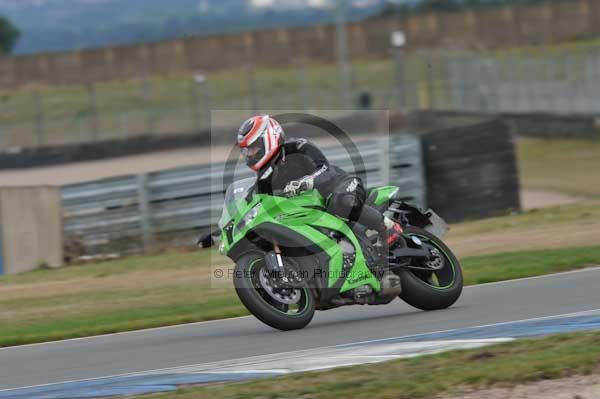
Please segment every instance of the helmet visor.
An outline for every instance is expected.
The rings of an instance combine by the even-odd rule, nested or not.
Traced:
[[[258,163],[265,155],[264,139],[260,137],[247,147],[241,148],[241,152],[246,162],[247,166],[251,167]]]

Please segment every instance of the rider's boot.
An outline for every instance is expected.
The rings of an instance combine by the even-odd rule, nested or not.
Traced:
[[[403,233],[403,229],[399,223],[395,222],[387,217],[383,218],[387,229],[385,232],[384,236],[381,236],[382,242],[386,242],[388,248],[392,248],[400,239]]]

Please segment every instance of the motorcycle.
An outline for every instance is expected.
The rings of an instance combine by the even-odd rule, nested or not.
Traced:
[[[432,210],[424,212],[401,201],[398,187],[390,186],[377,187],[369,190],[367,203],[402,225],[403,237],[390,248],[380,243],[376,232],[370,231],[357,224],[349,223],[327,212],[324,199],[315,189],[291,198],[255,193],[255,178],[236,181],[226,191],[223,212],[220,222],[220,252],[234,261],[233,282],[237,295],[247,310],[264,323],[278,330],[300,329],[308,325],[317,310],[326,310],[347,305],[381,305],[389,303],[398,297],[414,307],[427,311],[447,308],[456,302],[462,292],[463,282],[461,267],[458,260],[441,239],[447,230],[447,224]]]

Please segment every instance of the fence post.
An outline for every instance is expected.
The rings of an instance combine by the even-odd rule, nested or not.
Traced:
[[[406,88],[404,70],[404,54],[403,47],[399,46],[395,46],[392,50],[394,55],[395,73],[395,87],[397,95],[398,101],[398,107],[401,111],[405,112],[407,111],[406,102],[407,97],[406,94]]]
[[[306,67],[306,60],[303,58],[301,58],[296,60],[300,89],[301,102],[303,110],[307,111],[311,108],[310,105],[310,99],[308,83]]]
[[[380,162],[380,172],[382,185],[386,185],[390,184],[391,161],[390,154],[391,139],[389,135],[384,135],[378,139],[378,141],[381,157],[379,158]]]
[[[572,113],[577,112],[576,107],[576,99],[577,95],[580,95],[581,91],[577,89],[578,80],[577,73],[577,67],[576,63],[578,59],[576,54],[572,50],[563,55],[566,65],[566,83],[568,99],[569,106],[567,110]]]
[[[202,107],[203,113],[203,119],[205,124],[205,128],[210,131],[211,127],[211,100],[209,82],[205,77],[205,80],[201,87],[202,91],[201,92]]]
[[[88,83],[87,85],[89,106],[89,111],[91,119],[92,139],[97,140],[99,133],[99,123],[97,109],[97,100],[95,87],[94,83]]]
[[[151,214],[148,189],[149,177],[147,173],[137,175],[138,198],[140,221],[140,225],[142,232],[142,243],[144,252],[149,252],[153,245],[151,218]]]
[[[341,103],[336,107],[340,109],[352,109],[353,105],[353,82],[351,61],[349,58],[347,31],[348,5],[346,1],[342,0],[337,0],[334,2],[335,8],[335,38],[336,56],[338,67],[338,71],[340,79],[340,94]]]
[[[429,110],[437,110],[437,95],[436,91],[437,77],[434,68],[436,65],[436,61],[431,53],[427,53],[425,59],[427,86],[429,102]]]
[[[129,134],[129,129],[128,116],[126,113],[122,112],[120,115],[120,121],[122,137],[124,138],[128,136]]]
[[[256,77],[254,66],[253,64],[249,64],[246,68],[248,83],[249,97],[250,103],[249,105],[253,113],[258,113],[259,107],[257,92]]]
[[[189,88],[190,88],[190,110],[192,122],[192,127],[194,130],[199,132],[201,129],[201,121],[199,100],[198,89],[199,84],[196,80],[196,76],[191,80]]]
[[[37,145],[41,146],[45,144],[44,136],[45,136],[44,110],[43,103],[43,99],[39,90],[35,90],[33,94],[33,101],[36,127]]]
[[[191,92],[192,90],[193,112],[197,130],[201,131],[204,123],[206,129],[210,129],[210,98],[208,90],[208,85],[207,76],[202,73],[196,73],[193,78]]]
[[[141,81],[142,87],[142,94],[144,101],[144,105],[146,124],[146,131],[142,133],[150,135],[155,133],[155,117],[151,106],[152,96],[152,84],[148,77],[144,74]]]

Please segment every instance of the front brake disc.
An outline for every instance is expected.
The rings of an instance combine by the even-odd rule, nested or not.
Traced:
[[[276,288],[272,282],[267,270],[264,267],[259,274],[259,279],[261,286],[267,293],[270,296],[278,302],[289,305],[298,303],[301,298],[301,293],[300,289],[284,289]]]

